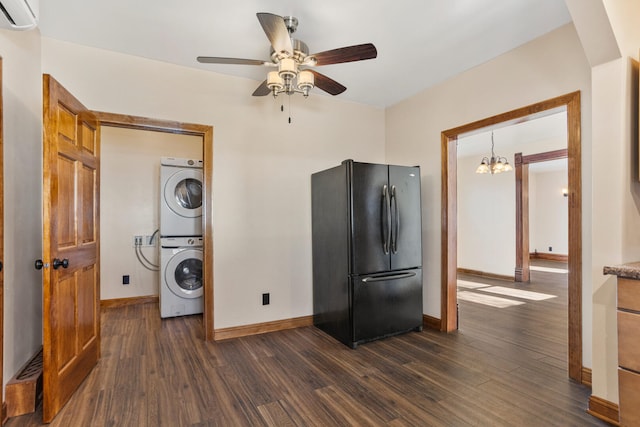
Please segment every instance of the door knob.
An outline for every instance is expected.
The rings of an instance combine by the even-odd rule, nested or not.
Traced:
[[[53,261],[53,267],[54,269],[58,269],[59,267],[68,268],[69,264],[69,260],[67,259],[60,260],[57,258],[56,257]]]
[[[40,270],[44,267],[44,264],[42,260],[41,259],[37,259],[35,262],[35,269]]]

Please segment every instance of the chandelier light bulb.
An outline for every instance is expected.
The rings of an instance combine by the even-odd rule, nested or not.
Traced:
[[[486,158],[484,158],[481,163],[478,167],[476,171],[476,173],[484,174],[489,172],[488,162]]]

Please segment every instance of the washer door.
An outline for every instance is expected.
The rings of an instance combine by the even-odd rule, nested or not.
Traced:
[[[203,174],[200,169],[180,169],[168,178],[165,184],[164,191],[164,196],[165,202],[170,209],[178,215],[187,218],[195,218],[202,215],[202,188]]]
[[[165,282],[170,290],[177,296],[181,298],[198,298],[203,295],[202,280],[202,249],[184,249],[174,254],[169,260],[164,271],[165,277]]]

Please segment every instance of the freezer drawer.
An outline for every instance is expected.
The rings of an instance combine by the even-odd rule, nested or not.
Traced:
[[[352,316],[353,338],[352,347],[364,342],[412,330],[422,330],[422,269],[411,269],[370,275],[354,276],[352,280]]]

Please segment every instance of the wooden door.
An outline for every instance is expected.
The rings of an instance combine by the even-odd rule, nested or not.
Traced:
[[[50,422],[64,405],[96,364],[100,354],[99,261],[99,125],[95,117],[74,97],[49,75],[43,75],[43,133],[44,143],[43,174],[43,266],[43,375],[44,381],[43,422]]]

